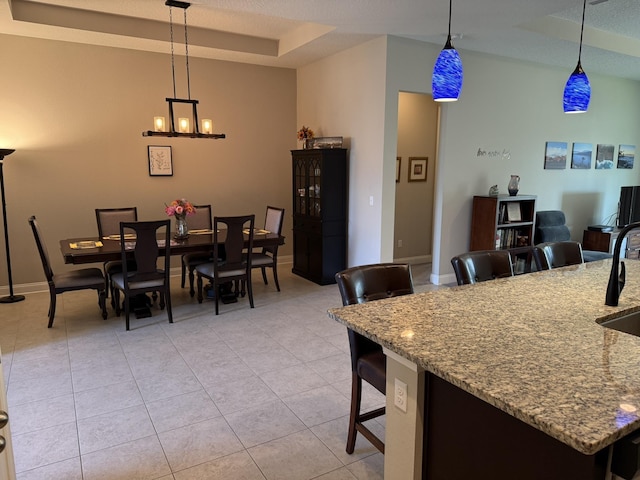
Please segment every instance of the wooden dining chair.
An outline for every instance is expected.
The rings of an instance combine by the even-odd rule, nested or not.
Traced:
[[[120,222],[133,222],[137,221],[137,207],[125,207],[123,208],[117,208],[95,209],[96,218],[99,238],[102,240],[106,237],[119,236],[120,232]],[[113,298],[113,286],[111,280],[111,276],[116,273],[122,272],[122,264],[120,260],[104,261],[103,268],[105,278],[106,292],[107,298],[111,293],[111,304],[115,309],[115,302]],[[135,263],[130,259],[129,270],[135,270]]]
[[[205,251],[201,252],[184,253],[181,258],[181,288],[185,287],[186,276],[188,271],[189,284],[190,288],[189,292],[191,297],[195,296],[194,284],[194,270],[197,265],[211,261],[212,257],[210,251]],[[212,212],[211,205],[194,205],[197,214],[187,217],[188,227],[190,231],[195,230],[212,230]]]
[[[280,289],[277,273],[277,257],[279,244],[263,247],[261,252],[253,252],[252,264],[252,268],[260,268],[265,286],[268,282],[266,272],[266,268],[271,268],[273,272],[274,280],[278,293]],[[264,230],[281,236],[285,210],[282,208],[267,206],[264,226]]]
[[[251,282],[252,256],[255,215],[225,217],[214,217],[213,228],[213,260],[196,266],[195,271],[197,275],[198,302],[203,303],[203,277],[211,281],[215,298],[215,315],[219,314],[220,285],[234,281],[236,285],[236,295],[238,295],[238,283],[242,283],[243,297],[245,285],[249,296],[250,307],[254,309],[253,295]]]
[[[169,219],[159,221],[129,222],[121,222],[120,227],[122,271],[112,275],[111,279],[114,286],[114,292],[116,313],[119,317],[121,312],[120,301],[120,291],[124,294],[126,330],[130,330],[130,307],[132,296],[149,292],[160,292],[160,301],[159,305],[162,310],[166,307],[169,323],[173,323],[171,304],[170,285],[170,226],[171,222]],[[157,265],[160,254],[159,247],[161,241],[165,246],[164,267],[159,269]],[[129,270],[129,263],[126,258],[132,251],[135,262],[135,270]],[[128,240],[124,237],[126,233],[135,233],[135,240]]]
[[[381,439],[365,426],[364,422],[385,414],[385,407],[361,413],[362,380],[370,384],[383,394],[386,394],[386,358],[380,345],[351,329],[347,329],[351,353],[352,373],[352,382],[351,405],[346,451],[351,455],[354,451],[357,432],[359,432],[373,444],[383,454],[385,447]],[[383,263],[353,267],[339,272],[335,276],[344,306],[414,293],[410,264]]]
[[[57,294],[61,294],[65,292],[89,289],[97,290],[98,296],[98,303],[102,311],[103,320],[107,318],[106,303],[105,297],[106,293],[105,279],[101,270],[97,268],[83,268],[59,274],[54,274],[49,259],[48,253],[44,242],[35,216],[29,217],[29,223],[32,229],[49,288],[50,295],[50,299],[48,328],[52,328],[55,315]]]

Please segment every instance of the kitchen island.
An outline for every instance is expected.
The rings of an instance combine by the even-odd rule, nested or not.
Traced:
[[[328,310],[332,318],[382,345],[387,355],[387,411],[385,441],[385,479],[455,478],[471,472],[478,478],[604,478],[610,458],[611,444],[640,428],[640,338],[603,327],[598,322],[640,310],[640,261],[626,261],[627,281],[617,308],[604,305],[611,259],[576,266],[349,306]],[[406,412],[394,405],[395,379],[407,384]],[[538,468],[546,469],[541,477]]]

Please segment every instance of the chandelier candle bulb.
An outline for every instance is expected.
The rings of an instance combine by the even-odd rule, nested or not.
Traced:
[[[203,119],[202,122],[202,133],[207,134],[212,134],[213,132],[213,123],[211,119]]]
[[[165,118],[161,116],[158,116],[154,117],[154,130],[157,132],[164,132],[165,130]]]
[[[179,118],[179,123],[178,121],[179,127],[179,132],[182,133],[189,133],[190,129],[189,128],[189,118]]]

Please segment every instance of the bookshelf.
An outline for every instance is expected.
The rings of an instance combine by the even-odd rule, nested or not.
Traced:
[[[530,270],[535,217],[536,195],[499,195],[497,196],[474,196],[473,200],[470,245],[470,251],[485,250],[509,250],[513,257],[515,273],[523,273]]]

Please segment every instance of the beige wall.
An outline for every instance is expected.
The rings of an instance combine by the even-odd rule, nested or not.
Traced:
[[[400,181],[396,183],[394,238],[394,260],[410,260],[416,262],[431,261],[433,210],[434,206],[433,202],[435,179],[437,118],[438,110],[437,104],[430,95],[400,92],[398,103],[398,156],[401,157]],[[426,182],[408,182],[410,157],[428,157]]]
[[[42,228],[55,272],[65,270],[57,242],[63,238],[96,234],[95,208],[137,205],[140,219],[164,219],[164,203],[183,196],[196,203],[212,203],[214,215],[256,213],[258,223],[263,222],[266,205],[284,206],[287,210],[283,232],[288,239],[280,254],[291,255],[291,163],[289,150],[296,148],[296,75],[294,70],[190,58],[192,98],[198,99],[200,118],[213,118],[216,132],[226,133],[226,140],[180,139],[141,136],[141,131],[151,129],[154,114],[168,116],[165,98],[173,96],[169,55],[1,35],[0,63],[5,67],[0,79],[3,103],[0,113],[0,147],[17,149],[15,153],[5,159],[5,179],[14,285],[44,281],[33,238],[28,228],[27,218],[35,213]],[[172,145],[174,175],[170,177],[150,177],[148,173],[147,145]],[[7,285],[4,254],[0,256],[0,285]],[[176,63],[176,75],[183,84],[184,66]],[[186,89],[178,85],[177,97],[186,97]]]

